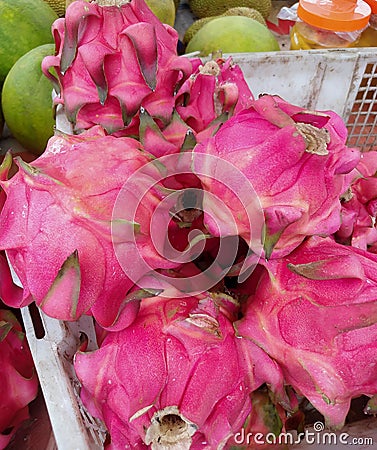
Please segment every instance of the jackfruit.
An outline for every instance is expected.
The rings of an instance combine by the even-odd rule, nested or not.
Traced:
[[[52,9],[56,12],[59,17],[60,17],[64,16],[66,7],[66,0],[43,0],[48,4],[49,4]]]
[[[266,52],[280,50],[279,44],[276,38],[268,28],[255,20],[247,17],[237,16],[221,16],[212,20],[207,23],[195,34],[186,47],[186,52],[189,53],[199,51],[201,56],[206,56],[217,53]]]
[[[257,21],[266,26],[265,20],[260,12],[255,9],[246,7],[234,7],[229,9],[223,14],[219,16],[211,16],[196,20],[193,24],[188,27],[184,34],[182,42],[187,46],[188,43],[196,33],[202,26],[215,18],[225,16],[242,16],[251,18]]]
[[[216,16],[221,15],[225,12],[232,7],[236,7],[240,6],[247,7],[255,9],[261,13],[264,18],[267,18],[271,11],[271,0],[189,0],[189,6],[192,12],[197,18],[201,18],[211,16]]]

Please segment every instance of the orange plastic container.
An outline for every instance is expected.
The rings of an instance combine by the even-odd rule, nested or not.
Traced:
[[[291,50],[307,49],[345,48],[356,46],[357,42],[360,38],[361,34],[368,26],[371,14],[371,7],[363,0],[300,0],[297,11],[298,19],[291,31]]]

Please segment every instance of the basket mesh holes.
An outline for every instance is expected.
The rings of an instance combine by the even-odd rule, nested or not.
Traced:
[[[348,145],[352,147],[359,147],[361,151],[377,150],[377,64],[367,64],[356,97],[347,125],[348,131]]]

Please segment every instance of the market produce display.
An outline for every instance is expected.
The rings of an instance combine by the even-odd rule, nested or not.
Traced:
[[[347,129],[341,117],[333,111],[312,111],[267,92],[256,99],[239,66],[219,52],[227,47],[210,47],[206,58],[178,55],[178,32],[155,15],[144,0],[75,0],[51,26],[55,46],[36,46],[8,70],[7,77],[28,56],[42,69],[43,79],[57,95],[50,104],[63,110],[71,130],[56,131],[39,152],[28,159],[6,153],[0,167],[0,297],[7,306],[18,309],[35,302],[45,314],[60,321],[75,321],[85,315],[92,317],[99,349],[87,351],[83,343],[71,361],[81,387],[80,400],[90,415],[101,420],[108,431],[105,449],[198,450],[243,450],[254,447],[235,438],[242,430],[249,435],[303,430],[308,403],[331,429],[341,429],[346,422],[352,399],[362,396],[370,399],[365,411],[375,411],[377,343],[377,151],[363,153],[347,145]],[[27,404],[35,397],[38,384],[20,325],[8,314],[0,311],[0,352],[7,345],[0,376],[22,390],[15,415],[0,420],[0,449],[5,447],[17,427],[26,416]],[[249,31],[255,27],[265,50],[278,50],[276,39],[262,22],[235,14],[209,20],[189,41],[186,51],[201,32],[218,21],[246,23]],[[3,94],[5,119],[14,99],[6,79]],[[248,6],[267,17],[271,2],[249,2]],[[19,377],[9,376],[13,364]],[[243,51],[264,51],[258,46]],[[15,273],[22,288],[14,285]],[[218,3],[215,15],[222,15]]]

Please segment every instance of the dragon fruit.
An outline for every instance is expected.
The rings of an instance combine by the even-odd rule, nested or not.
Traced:
[[[250,375],[245,372],[245,362],[238,350],[238,342],[242,339],[235,339],[234,330],[227,312],[228,299],[204,294],[198,297],[187,297],[183,299],[156,297],[143,300],[136,320],[127,328],[118,332],[108,332],[99,349],[90,353],[77,353],[74,360],[74,366],[82,387],[81,396],[84,404],[92,415],[101,418],[107,426],[111,437],[110,449],[144,448],[159,449],[207,449],[222,448],[231,436],[240,429],[250,410],[249,390],[257,388],[264,380],[255,378],[253,387],[248,379]]]
[[[208,61],[204,64],[193,63],[193,68],[198,65],[191,75],[183,84],[174,97],[175,110],[168,125],[164,127],[159,126],[160,121],[143,112],[140,116],[140,124],[139,135],[144,148],[151,153],[158,157],[167,154],[176,153],[182,150],[192,149],[196,143],[201,142],[216,132],[220,125],[237,112],[249,106],[253,96],[239,66],[229,56],[226,60],[220,59]]]
[[[55,104],[63,104],[65,113],[72,125],[75,133],[96,125],[102,125],[110,134],[122,130],[122,135],[136,134],[139,126],[138,114],[141,107],[164,124],[169,122],[173,112],[175,92],[196,67],[188,58],[178,56],[177,51],[178,33],[170,26],[162,24],[151,11],[143,0],[87,2],[83,0],[77,0],[69,5],[64,17],[55,21],[52,29],[56,46],[56,55],[47,57],[43,60],[42,67],[43,73],[52,81],[58,95],[55,99]]]
[[[0,404],[0,449],[6,448],[12,437],[24,420],[29,419],[29,413],[28,404],[36,398],[38,390],[38,380],[34,369],[34,365],[26,339],[20,324],[15,316],[11,311],[4,309],[0,309],[0,359],[1,363],[0,380],[2,388],[2,392]]]
[[[355,170],[356,175],[349,189],[343,197],[341,214],[342,222],[340,227],[335,236],[338,242],[346,244],[350,244],[359,248],[368,249],[377,253],[377,231],[376,227],[377,213],[377,151],[362,153],[361,159]]]
[[[5,304],[9,306],[10,304],[14,307],[18,308],[22,305],[23,299],[23,293],[20,287],[15,285],[13,281],[12,276],[8,262],[6,258],[5,252],[0,252],[0,297]]]
[[[19,172],[8,180],[4,179],[1,184],[7,196],[0,218],[1,229],[0,248],[5,251],[12,266],[24,287],[22,299],[12,306],[24,306],[35,300],[47,315],[64,320],[75,320],[83,314],[92,314],[102,327],[113,326],[134,282],[127,277],[117,258],[112,242],[120,244],[130,259],[135,252],[144,255],[152,269],[157,267],[168,268],[173,266],[156,252],[148,232],[151,215],[159,199],[153,192],[145,196],[134,217],[128,217],[126,209],[123,216],[113,218],[113,208],[121,188],[129,176],[149,161],[149,156],[140,149],[140,143],[130,138],[116,138],[108,135],[98,126],[78,136],[61,135],[52,137],[48,143],[45,153],[30,165],[18,159]],[[128,313],[122,315],[125,327],[136,316],[139,302],[131,301],[124,306]],[[142,276],[145,272],[134,263],[133,272]],[[6,169],[1,172],[6,177]]]
[[[248,106],[252,95],[239,66],[233,63],[231,58],[225,60],[210,61],[203,65],[199,58],[179,57],[176,50],[178,38],[177,32],[157,19],[142,0],[133,0],[106,7],[107,2],[87,3],[83,1],[74,1],[68,8],[65,16],[54,23],[53,30],[56,46],[56,55],[45,57],[42,66],[43,72],[52,82],[58,94],[54,103],[63,105],[65,114],[73,126],[73,132],[78,133],[97,124],[103,126],[107,132],[119,136],[139,136],[145,150],[158,157],[165,154],[176,153],[183,149],[191,148],[215,131],[220,124],[240,109]]]
[[[339,198],[348,188],[351,180],[348,175],[360,160],[360,151],[345,146],[347,131],[341,118],[333,112],[314,112],[292,105],[276,96],[265,95],[252,102],[250,108],[241,111],[226,122],[213,137],[195,147],[193,154],[194,171],[202,181],[203,189],[212,196],[205,195],[203,201],[206,225],[211,234],[224,236],[235,233],[250,242],[250,222],[253,218],[254,203],[250,209],[248,203],[254,190],[260,201],[265,216],[264,237],[264,254],[267,259],[280,257],[287,254],[300,244],[307,235],[329,235],[339,230],[341,204]],[[246,176],[250,183],[249,194],[240,185],[239,192],[233,192],[227,188],[233,175],[237,177],[237,171],[231,171],[227,174],[219,174],[217,163],[211,166],[211,159],[206,156],[215,156],[229,163]],[[225,214],[213,200],[214,195],[230,209],[230,214]],[[232,221],[236,223],[236,228],[228,226]],[[203,166],[208,167],[203,174]],[[217,218],[215,227],[213,218]]]
[[[232,58],[228,57],[226,60],[220,59],[207,61],[204,65],[200,65],[197,69],[185,82],[177,93],[175,101],[176,109],[182,120],[186,123],[197,133],[207,129],[209,125],[217,119],[215,125],[219,126],[219,122],[221,114],[225,115],[224,120],[239,111],[249,106],[253,98],[252,94],[240,68],[237,64],[234,64]]]
[[[294,390],[307,398],[318,411],[324,415],[328,426],[341,428],[349,409],[351,399],[363,394],[371,396],[377,393],[376,363],[377,357],[377,256],[366,251],[334,242],[331,238],[311,237],[286,257],[265,263],[266,269],[261,276],[255,294],[249,298],[249,303],[245,315],[236,325],[238,335],[261,347],[278,365],[284,377],[285,383],[292,386]]]

